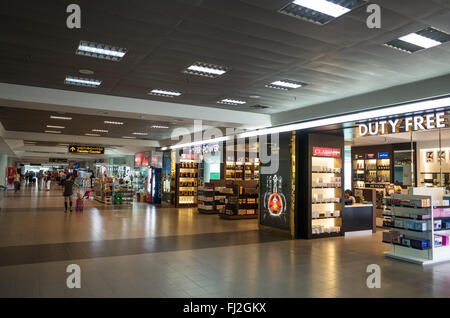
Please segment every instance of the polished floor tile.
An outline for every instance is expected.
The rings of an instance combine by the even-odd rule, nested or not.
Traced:
[[[306,297],[450,297],[450,262],[423,267],[386,258],[383,254],[389,247],[381,242],[381,234],[347,238],[342,237],[316,240],[286,240],[258,230],[257,220],[229,221],[220,219],[215,215],[200,215],[193,209],[160,208],[142,203],[117,207],[106,206],[94,201],[86,201],[84,213],[64,213],[59,189],[38,192],[34,187],[26,187],[17,194],[8,192],[0,202],[0,297],[171,297],[176,298],[217,297],[275,297],[283,298]],[[378,264],[381,268],[381,289],[368,289],[366,282],[368,275],[366,269],[369,264]],[[81,267],[81,289],[68,289],[65,283],[69,275],[66,270],[71,263]]]

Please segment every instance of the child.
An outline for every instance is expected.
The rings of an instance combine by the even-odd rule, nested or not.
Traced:
[[[83,212],[84,208],[84,203],[83,196],[79,191],[77,194],[78,197],[76,203],[76,212]]]

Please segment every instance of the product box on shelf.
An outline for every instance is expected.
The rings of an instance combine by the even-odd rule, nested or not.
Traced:
[[[440,230],[442,227],[442,220],[434,220],[434,230]]]
[[[443,237],[439,235],[434,235],[434,245],[435,247],[439,247],[443,245]]]
[[[403,220],[398,219],[394,220],[394,226],[400,228],[404,228],[405,226],[405,221]]]
[[[428,240],[422,240],[414,239],[410,239],[410,243],[411,247],[418,249],[425,249],[430,248],[430,241]]]
[[[441,236],[442,238],[442,246],[449,246],[450,244],[450,235],[445,235],[437,234],[437,236]]]
[[[387,231],[382,233],[382,241],[388,243],[392,243],[393,233],[394,232]]]
[[[450,220],[446,220],[448,219],[444,220],[443,220],[441,225],[441,229],[450,229]]]
[[[392,243],[401,244],[403,236],[403,235],[398,232],[394,231],[392,231],[392,233],[396,233],[392,235]]]
[[[409,246],[407,247],[411,246],[411,241],[410,239],[402,238],[401,244],[405,246]]]
[[[413,221],[413,229],[419,231],[427,231],[428,229],[427,222],[418,220],[417,221]]]

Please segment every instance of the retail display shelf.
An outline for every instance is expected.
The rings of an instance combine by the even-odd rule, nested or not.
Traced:
[[[396,245],[396,246],[400,246],[406,248],[410,248],[420,250],[430,250],[431,248],[432,247],[418,248],[412,246],[408,246],[401,244],[392,242],[384,241],[383,239],[382,243]]]
[[[199,213],[208,214],[217,214],[220,213],[216,210],[211,210],[203,209],[199,207],[198,210]]]
[[[335,174],[342,175],[342,173],[340,172],[333,172],[327,171],[329,172],[325,171],[312,171],[312,173],[327,174]]]
[[[433,231],[431,230],[423,230],[425,231],[419,230],[411,229],[399,227],[391,226],[384,226],[387,228],[391,228],[400,230],[416,232],[421,233],[430,233]]]
[[[341,202],[312,202],[313,205],[318,204],[341,204]]]

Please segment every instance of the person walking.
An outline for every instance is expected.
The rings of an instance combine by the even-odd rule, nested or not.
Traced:
[[[37,189],[40,190],[42,189],[42,186],[44,175],[42,170],[38,172],[37,177]]]
[[[72,208],[73,202],[72,203],[73,187],[74,185],[78,185],[79,184],[75,183],[73,175],[69,174],[65,180],[63,188],[63,194],[64,198],[65,212],[67,212],[68,206],[68,204],[70,208],[70,212],[72,212]]]
[[[21,177],[20,173],[18,172],[16,172],[14,176],[14,183],[15,193],[20,189]]]

